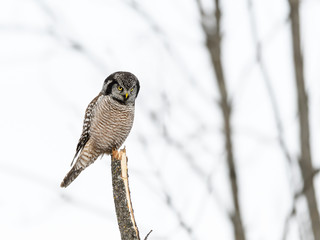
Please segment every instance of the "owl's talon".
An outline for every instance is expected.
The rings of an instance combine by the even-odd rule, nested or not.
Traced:
[[[120,154],[117,150],[113,149],[112,151],[112,155],[113,159],[120,160]]]
[[[120,152],[122,152],[126,154],[126,146],[124,146],[123,149],[120,150]]]

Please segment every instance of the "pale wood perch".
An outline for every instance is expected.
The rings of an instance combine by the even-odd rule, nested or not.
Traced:
[[[131,201],[128,177],[127,161],[128,161],[125,148],[118,151],[112,151],[111,161],[112,181],[114,201],[115,205],[118,224],[122,240],[140,240],[138,228],[135,221],[134,214]],[[145,239],[147,240],[148,234]]]

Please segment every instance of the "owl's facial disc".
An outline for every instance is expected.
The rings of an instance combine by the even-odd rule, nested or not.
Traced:
[[[119,95],[120,98],[122,98],[122,101],[125,102],[130,98],[130,90],[129,92],[126,88],[119,85],[117,87],[117,94],[115,95]],[[119,97],[118,100],[120,100]]]
[[[118,102],[125,105],[129,104],[133,104],[134,105],[135,100],[138,94],[140,87],[138,79],[132,74],[128,72],[116,72],[112,74],[105,80],[103,87],[102,92],[104,95],[108,95],[113,99]]]

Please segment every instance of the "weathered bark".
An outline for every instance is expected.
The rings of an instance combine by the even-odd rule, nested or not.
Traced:
[[[308,97],[305,88],[303,59],[301,50],[300,27],[299,4],[299,0],[288,0],[290,8],[290,14],[292,38],[293,55],[295,74],[297,94],[300,131],[300,149],[301,153],[299,161],[304,184],[304,190],[303,192],[306,198],[307,202],[311,225],[314,238],[316,240],[320,239],[320,220],[313,180],[313,177],[310,181],[310,177],[314,175],[314,171],[312,161],[310,143],[309,111],[308,108]]]
[[[127,160],[126,153],[125,149],[119,151],[113,151],[111,159],[112,181],[114,201],[115,205],[118,224],[122,240],[140,240],[139,233],[135,220],[130,196],[130,192],[128,180]]]
[[[245,240],[245,234],[242,221],[240,208],[239,201],[237,180],[237,176],[234,157],[233,154],[232,133],[231,124],[231,105],[229,101],[227,89],[226,87],[224,73],[221,61],[221,36],[220,25],[221,15],[220,4],[219,0],[215,0],[215,10],[213,14],[209,16],[205,13],[202,7],[200,0],[197,0],[197,2],[202,19],[202,27],[205,34],[206,40],[206,45],[209,52],[212,64],[215,72],[216,78],[217,83],[220,95],[220,108],[222,112],[223,117],[225,141],[225,148],[227,155],[227,163],[229,171],[229,175],[231,187],[234,208],[234,212],[231,214],[231,218],[233,225],[234,231],[234,235],[236,240]]]

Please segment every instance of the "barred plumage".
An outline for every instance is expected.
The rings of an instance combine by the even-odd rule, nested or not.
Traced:
[[[102,154],[111,154],[113,149],[118,149],[123,143],[131,130],[134,118],[134,110],[135,100],[139,92],[140,87],[138,79],[132,74],[128,72],[116,72],[108,77],[105,81],[102,90],[98,96],[91,101],[86,110],[82,134],[77,145],[76,152],[74,159],[78,156],[77,160],[72,168],[61,183],[61,187],[67,187],[81,172],[98,158]]]
[[[98,97],[102,94],[100,94],[92,100],[88,106],[86,110],[84,119],[83,128],[81,136],[77,145],[76,152],[72,161],[71,163],[71,167],[72,165],[79,152],[80,151],[81,151],[89,139],[90,134],[89,132],[91,124],[91,120],[93,116],[93,109],[95,108],[97,101]]]

